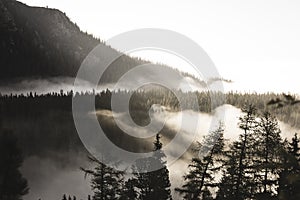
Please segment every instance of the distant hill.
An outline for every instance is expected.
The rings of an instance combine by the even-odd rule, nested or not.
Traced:
[[[100,43],[100,41],[87,34],[83,33],[75,24],[71,22],[67,16],[58,10],[52,9],[32,7],[27,6],[19,2],[12,0],[0,0],[0,28],[1,39],[0,46],[1,58],[0,63],[1,70],[0,79],[6,79],[28,77],[74,76],[81,62],[90,50]]]
[[[76,24],[72,22],[66,15],[59,10],[39,7],[31,7],[14,0],[0,0],[0,52],[1,56],[0,63],[0,81],[3,83],[10,81],[31,78],[45,78],[61,76],[71,77],[75,77],[82,61],[91,50],[98,45],[103,45],[106,50],[106,54],[108,55],[116,50],[108,46],[103,42],[89,34],[82,32]],[[115,61],[109,68],[103,76],[102,81],[107,83],[116,81],[127,71],[140,64],[146,63],[146,61],[124,55]],[[166,73],[169,70],[173,71],[174,69],[165,66],[161,66]]]

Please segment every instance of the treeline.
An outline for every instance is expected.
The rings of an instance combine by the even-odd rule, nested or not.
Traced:
[[[171,91],[156,88],[155,90],[139,91],[134,92],[130,91],[111,91],[107,90],[97,93],[92,91],[88,92],[75,93],[71,91],[67,92],[62,90],[58,93],[40,94],[32,93],[17,95],[0,95],[0,117],[3,127],[7,129],[12,130],[19,139],[20,146],[25,156],[35,155],[44,156],[52,151],[65,153],[80,152],[86,152],[79,138],[73,121],[72,110],[72,98],[78,98],[95,97],[95,106],[97,110],[106,109],[111,111],[111,96],[115,94],[117,99],[121,99],[125,97],[131,97],[129,108],[133,120],[138,124],[143,125],[150,120],[148,112],[153,104],[159,104],[165,106],[172,111],[179,111],[180,106],[177,98]],[[271,94],[249,94],[227,93],[225,102],[240,108],[249,103],[253,103],[260,112],[268,110],[280,120],[289,124],[293,127],[299,128],[300,124],[298,120],[299,106],[285,106],[281,108],[276,108],[276,106],[266,106],[267,102],[273,99],[282,98],[281,95]],[[198,106],[200,111],[210,113],[213,108],[210,101],[210,93],[206,92],[186,93],[178,91],[178,97],[180,98],[184,108],[195,110]],[[100,115],[99,120],[106,124],[101,124],[110,135],[118,135],[121,131],[106,120],[102,120]],[[197,101],[190,96],[197,94]],[[218,93],[213,95],[217,97]],[[118,111],[123,112],[123,110]]]
[[[169,90],[162,88],[156,88],[152,90],[126,91],[122,90],[114,91],[107,90],[97,94],[95,91],[75,93],[72,91],[63,91],[56,93],[41,94],[31,93],[16,95],[0,95],[0,106],[2,106],[2,111],[7,115],[14,114],[16,110],[19,114],[37,112],[45,112],[55,110],[71,111],[72,105],[72,98],[82,98],[85,96],[95,96],[95,105],[96,109],[104,109],[111,110],[111,96],[114,95],[118,98],[130,97],[130,102],[129,109],[148,112],[153,104],[159,104],[165,106],[173,111],[177,111],[182,108],[209,113],[216,107],[226,103],[241,108],[248,104],[253,104],[260,111],[268,110],[280,120],[294,127],[300,128],[300,124],[298,122],[298,116],[300,112],[300,106],[285,106],[278,108],[273,105],[268,106],[267,104],[270,100],[282,98],[282,94],[267,93],[263,94],[255,93],[238,93],[230,92],[224,95],[224,94],[216,92],[185,92],[177,91],[177,97]],[[182,104],[183,105],[179,105],[179,99]],[[196,96],[196,101],[193,97]],[[121,113],[124,110],[120,110]]]

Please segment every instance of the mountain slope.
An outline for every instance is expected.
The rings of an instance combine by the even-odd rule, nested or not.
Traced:
[[[77,69],[85,55],[100,42],[95,39],[81,32],[78,27],[69,20],[66,15],[57,10],[51,9],[30,7],[13,0],[1,0],[0,3],[1,14],[0,18],[1,26],[1,43],[0,51],[2,56],[1,63],[1,79],[8,79],[22,77],[39,76],[43,77],[50,76],[74,76]]]
[[[21,78],[33,78],[37,77],[42,78],[60,76],[65,76],[74,77],[81,63],[87,54],[97,45],[104,45],[107,55],[116,50],[107,46],[99,40],[88,34],[83,32],[63,13],[58,10],[38,7],[30,7],[14,0],[0,0],[0,51],[1,55],[0,66],[0,79],[4,81]],[[138,59],[134,59],[127,56],[123,56],[115,61],[104,78],[103,82],[111,82],[117,80],[124,72],[133,67],[144,62]]]

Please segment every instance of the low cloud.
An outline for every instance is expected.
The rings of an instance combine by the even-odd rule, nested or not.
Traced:
[[[30,187],[30,193],[25,198],[25,200],[40,199],[47,200],[60,199],[63,194],[74,195],[79,199],[85,199],[88,194],[92,194],[89,179],[85,179],[83,173],[79,169],[80,165],[84,167],[91,165],[87,161],[86,157],[75,155],[63,162],[49,158],[30,157],[25,160],[22,170],[23,174],[28,179]],[[165,122],[167,134],[162,138],[165,145],[173,139],[175,134],[182,134],[185,139],[192,136],[195,130],[190,127],[190,121],[199,120],[197,127],[197,135],[196,140],[201,141],[204,136],[217,127],[219,121],[223,121],[225,125],[225,130],[224,137],[233,141],[237,139],[241,131],[238,127],[239,118],[242,114],[242,110],[230,105],[224,105],[217,108],[211,113],[201,113],[188,110],[180,112],[172,112],[164,107],[156,107],[152,115],[153,119],[158,121]],[[168,166],[170,173],[170,177],[172,184],[172,188],[180,187],[182,183],[182,176],[188,172],[187,167],[193,154],[190,152],[186,152],[185,156]],[[294,128],[283,122],[278,122],[282,131],[282,137],[290,139],[298,129]],[[113,112],[105,110],[99,110],[96,114],[104,120],[108,122],[113,120]],[[130,145],[137,150],[146,146],[151,149],[153,145],[152,139],[145,142],[141,145],[136,145],[127,141],[123,141],[126,145]],[[117,113],[115,116],[119,118],[126,125],[125,113]],[[181,144],[177,142],[172,149],[175,156]],[[128,127],[132,134],[140,135],[138,129]],[[108,126],[115,125],[112,121]],[[174,197],[179,194],[174,193]],[[182,132],[177,133],[178,129]]]

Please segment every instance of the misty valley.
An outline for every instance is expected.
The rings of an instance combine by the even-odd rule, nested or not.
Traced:
[[[135,13],[150,11],[152,6],[142,9],[135,9],[140,3],[130,3],[124,8],[113,1],[114,7],[105,6],[111,1],[69,1],[69,6],[65,1],[0,0],[0,200],[169,200],[173,199],[200,200],[300,200],[300,125],[299,121],[300,105],[300,94],[290,89],[295,85],[289,85],[293,72],[286,80],[282,73],[298,59],[276,60],[279,54],[266,55],[268,50],[261,50],[259,45],[283,49],[284,44],[274,45],[277,38],[268,43],[274,30],[258,45],[249,37],[243,36],[243,41],[236,40],[236,32],[229,34],[234,40],[219,38],[223,33],[226,37],[226,16],[209,13],[210,17],[221,16],[222,20],[208,21],[205,17],[199,17],[202,12],[192,12],[179,5],[175,16],[185,17],[180,11],[188,11],[192,20],[197,20],[197,25],[193,24],[191,35],[202,37],[206,31],[200,29],[205,24],[214,29],[217,21],[225,31],[207,32],[211,37],[218,33],[212,41],[201,40],[214,57],[218,57],[213,52],[220,49],[221,55],[216,63],[221,66],[220,75],[209,55],[195,41],[173,31],[159,29],[140,29],[123,33],[111,40],[101,40],[95,31],[91,34],[81,29],[73,20],[85,25],[98,26],[89,15],[96,5],[102,4],[96,14],[108,15],[99,19],[101,32],[111,31],[115,34],[134,21],[122,12],[133,8]],[[135,51],[151,50],[149,46],[173,55],[182,62],[171,60],[161,54],[153,61],[151,52],[144,57],[135,56]],[[250,53],[263,52],[257,58],[245,50],[244,54],[250,54],[251,60],[238,54],[230,58],[236,49],[242,54],[241,46],[250,42],[255,48]],[[163,21],[172,11],[169,4],[161,16],[151,13],[149,20]],[[183,23],[184,32],[190,32],[185,28],[192,22],[170,18],[170,22]],[[273,66],[265,69],[257,67],[253,60],[265,65],[269,58]],[[135,36],[128,39],[129,34],[143,32],[145,37]],[[255,35],[248,25],[239,29]],[[33,5],[43,5],[47,3],[58,6],[30,6],[21,2],[29,2]],[[177,50],[158,48],[158,42]],[[72,14],[70,18],[57,8],[63,8]],[[282,57],[294,55],[288,47]],[[118,20],[118,26],[111,25],[114,16]],[[276,10],[281,18],[294,15],[286,15]],[[78,15],[88,17],[87,21],[81,20]],[[235,81],[222,76],[232,75]],[[83,3],[87,8],[80,6],[73,8],[79,3]],[[238,46],[221,42],[236,42]],[[184,69],[187,63],[193,70]],[[198,3],[189,4],[191,10]],[[143,44],[143,48],[137,47],[135,43]],[[269,81],[272,88],[264,87]],[[185,57],[177,52],[188,53]],[[235,16],[228,21],[233,20],[241,18]],[[202,26],[198,18],[205,21]],[[284,63],[279,70],[278,63]],[[190,60],[197,61],[198,67]],[[245,80],[252,80],[245,85]],[[76,9],[81,12],[73,14]]]
[[[106,199],[152,199],[157,195],[167,194],[166,199],[205,199],[236,199],[239,194],[241,199],[254,198],[283,199],[290,198],[291,193],[298,198],[297,184],[299,184],[298,172],[299,158],[299,139],[295,132],[299,130],[297,122],[298,105],[278,107],[274,100],[286,98],[282,95],[270,94],[249,94],[227,93],[225,105],[211,105],[209,92],[195,92],[198,100],[198,105],[188,96],[193,94],[181,92],[179,97],[187,110],[180,111],[177,98],[164,88],[156,88],[151,90],[131,92],[127,91],[112,91],[106,90],[99,93],[88,92],[76,93],[69,91],[57,93],[39,94],[30,93],[18,95],[2,95],[0,99],[1,111],[1,142],[16,140],[13,146],[2,146],[1,154],[6,155],[16,153],[23,158],[23,165],[20,161],[20,171],[27,180],[27,188],[24,199],[56,199],[71,198],[84,199],[102,197]],[[167,167],[165,154],[161,148],[162,157],[158,157],[165,169],[144,174],[128,170],[116,171],[98,161],[86,150],[79,137],[74,124],[72,113],[72,99],[77,98],[95,98],[96,114],[99,122],[107,137],[116,145],[131,152],[151,152],[156,148],[155,144],[167,145],[176,134],[183,134],[185,138],[190,136],[188,126],[182,128],[183,132],[177,132],[178,119],[177,114],[186,112],[200,119],[200,123],[196,140],[178,161]],[[149,114],[152,113],[159,120],[162,113],[169,119],[157,136],[145,139],[133,137],[123,132],[116,124],[112,115],[110,102],[113,93],[122,100],[122,96],[130,96],[130,114],[135,123],[145,127],[150,121]],[[210,127],[213,116],[223,111],[230,116],[217,123]],[[200,147],[213,145],[213,151],[199,158]],[[156,188],[157,180],[157,175],[165,181],[164,187]],[[0,162],[5,166],[14,161],[9,156],[6,161]],[[239,193],[235,190],[240,176],[240,180]],[[122,119],[123,110],[118,110],[118,116]],[[101,173],[105,173],[108,177],[99,177]],[[199,105],[199,112],[193,111]],[[146,166],[145,161],[138,164]],[[10,151],[16,147],[19,151]],[[15,184],[7,180],[7,184]],[[133,134],[139,133],[132,129]],[[10,192],[9,186],[5,191]],[[151,188],[148,192],[145,188]],[[1,192],[5,198],[5,192]],[[114,184],[119,188],[117,191]],[[176,146],[174,151],[180,147]]]

